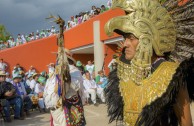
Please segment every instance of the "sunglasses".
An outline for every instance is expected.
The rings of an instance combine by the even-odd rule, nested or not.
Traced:
[[[6,77],[4,75],[0,75],[0,77]]]

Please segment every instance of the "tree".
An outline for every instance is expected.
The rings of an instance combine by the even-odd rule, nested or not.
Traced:
[[[10,34],[6,29],[4,25],[0,24],[0,41],[1,39],[4,43],[5,42],[9,39],[10,35]]]

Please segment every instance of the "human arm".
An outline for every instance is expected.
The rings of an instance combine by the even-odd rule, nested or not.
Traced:
[[[191,113],[190,104],[189,96],[188,94],[187,87],[182,87],[179,92],[176,99],[177,102],[176,103],[174,106],[174,110],[177,117],[179,121],[180,126],[193,126],[192,121]]]
[[[24,84],[25,83],[21,83],[22,90],[24,94],[25,97],[27,95],[26,90]]]
[[[37,83],[34,88],[34,93],[37,94],[40,92],[39,88],[40,84]]]
[[[96,78],[96,83],[100,85],[101,84],[103,83],[101,82],[100,81],[100,77],[99,74]]]

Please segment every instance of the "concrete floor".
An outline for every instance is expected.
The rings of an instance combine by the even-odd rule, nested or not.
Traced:
[[[85,126],[115,126],[116,123],[114,121],[112,124],[108,124],[107,110],[106,105],[102,104],[100,104],[100,105],[96,107],[97,106],[89,105],[84,107],[86,120],[87,121],[87,125]],[[1,122],[0,125],[1,126],[50,126],[50,117],[49,113],[43,114],[38,111],[34,111],[30,114],[32,115],[24,120],[14,120],[10,123],[5,123]],[[191,109],[193,120],[194,123],[194,103],[192,106],[191,104]]]

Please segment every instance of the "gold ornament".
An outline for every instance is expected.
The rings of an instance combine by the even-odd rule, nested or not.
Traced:
[[[175,47],[176,35],[175,25],[174,24],[172,19],[166,9],[159,4],[156,0],[113,0],[113,4],[112,7],[115,8],[119,8],[123,9],[126,13],[126,15],[113,18],[113,19],[109,20],[105,26],[105,30],[107,34],[108,35],[112,35],[112,34],[115,30],[119,30],[125,33],[131,33],[135,35],[139,40],[139,42],[138,46],[136,50],[136,54],[132,60],[131,61],[131,68],[134,72],[133,73],[135,74],[132,79],[136,83],[140,85],[141,80],[144,79],[150,75],[151,71],[150,66],[151,68],[151,58],[153,54],[153,48],[157,56],[164,56],[164,53],[167,52],[173,51]],[[137,75],[142,75],[140,76],[135,76]]]
[[[138,85],[135,83],[130,79],[133,74],[129,65],[123,63],[122,61],[118,62],[118,70],[117,74],[120,79],[120,91],[123,98],[124,104],[124,122],[125,122],[127,126],[134,126],[140,113],[141,113],[142,109],[145,105],[148,105],[153,101],[158,98],[162,96],[162,94],[167,91],[166,90],[176,70],[179,65],[178,63],[170,62],[164,62],[156,69],[152,75],[145,79],[141,81],[142,85]]]

